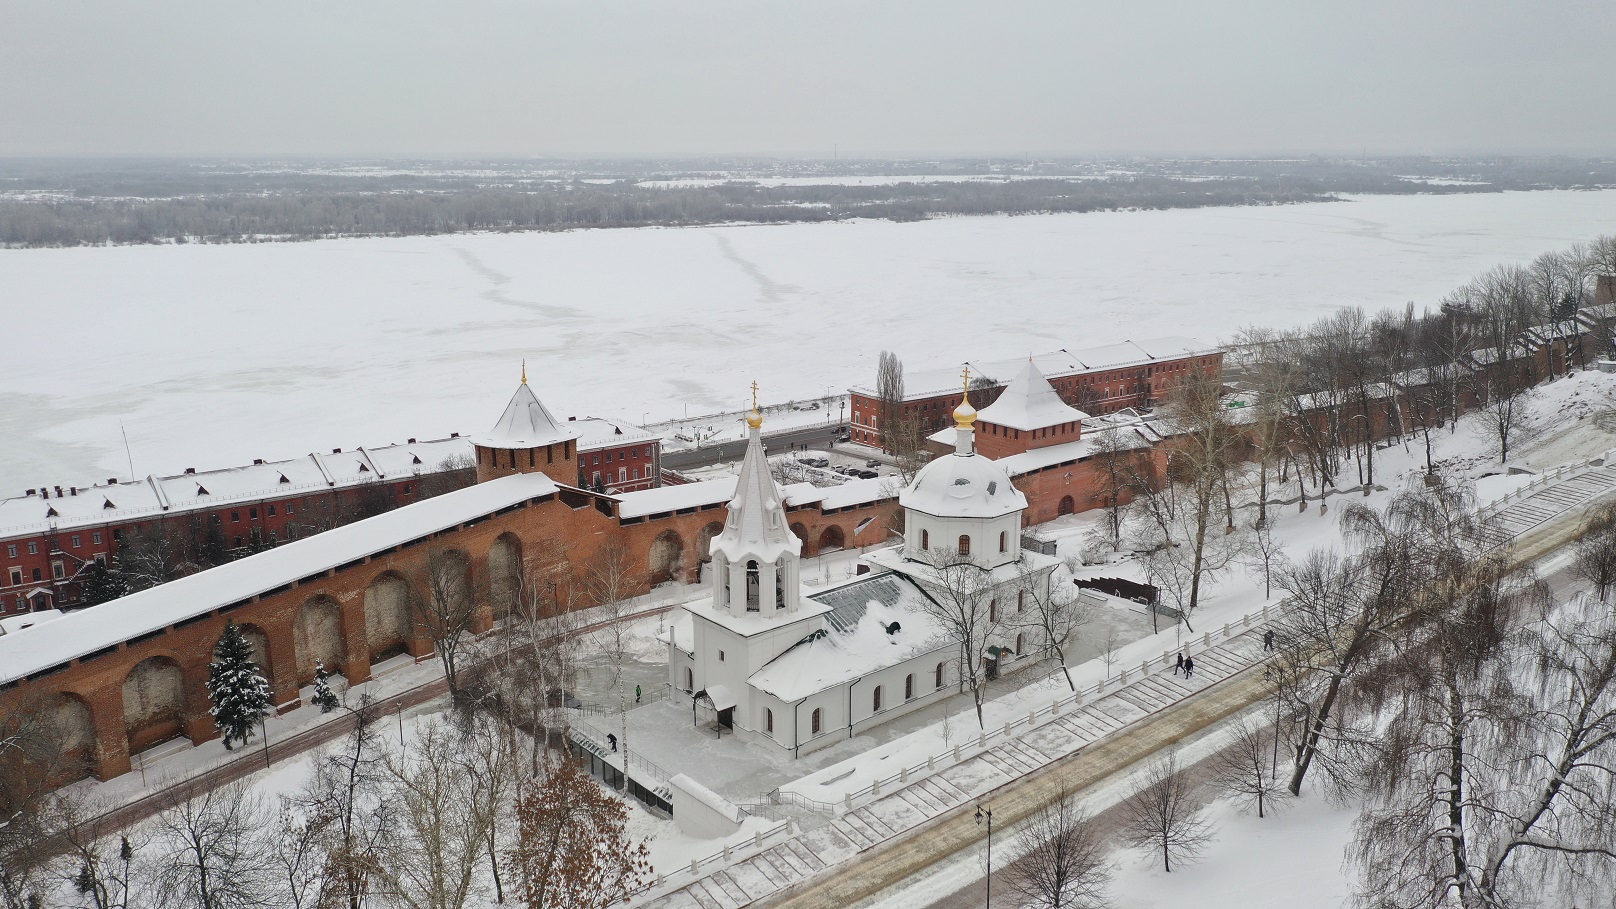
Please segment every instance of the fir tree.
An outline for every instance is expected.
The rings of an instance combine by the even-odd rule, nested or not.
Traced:
[[[127,576],[115,568],[110,568],[98,561],[92,561],[78,576],[80,595],[85,605],[95,605],[125,596],[133,591]]]
[[[331,674],[324,666],[322,661],[316,660],[315,689],[312,699],[312,703],[320,708],[322,713],[327,713],[340,705],[336,696],[329,687],[329,679]]]
[[[238,626],[231,620],[214,651],[216,659],[209,666],[208,692],[213,705],[209,712],[223,735],[224,744],[229,751],[237,740],[244,744],[250,737],[254,727],[269,712],[270,692],[266,679],[260,674],[260,667],[251,659],[251,647]]]

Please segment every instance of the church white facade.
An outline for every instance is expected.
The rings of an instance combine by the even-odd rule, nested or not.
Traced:
[[[957,450],[930,462],[899,495],[906,523],[903,543],[865,556],[874,573],[804,597],[799,578],[801,541],[790,531],[781,491],[770,474],[760,438],[761,415],[750,415],[748,445],[724,530],[712,541],[711,597],[687,605],[666,634],[670,685],[694,704],[694,713],[748,740],[773,745],[797,755],[829,745],[959,692],[962,660],[980,661],[987,676],[1031,665],[1042,648],[1041,637],[1025,612],[1030,595],[1046,595],[1057,559],[1020,548],[1026,500],[995,462],[974,452],[974,411],[967,400],[956,410]],[[937,565],[969,565],[982,610],[990,612],[997,632],[970,654],[936,608],[948,585]]]

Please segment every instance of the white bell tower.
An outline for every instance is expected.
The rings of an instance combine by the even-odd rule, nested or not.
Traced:
[[[789,616],[795,619],[800,607],[799,562],[802,541],[789,530],[780,489],[771,476],[760,438],[762,418],[757,405],[757,383],[753,383],[753,409],[748,416],[748,442],[734,496],[728,506],[728,517],[723,531],[712,540],[710,553],[713,560],[713,608],[732,615]]]

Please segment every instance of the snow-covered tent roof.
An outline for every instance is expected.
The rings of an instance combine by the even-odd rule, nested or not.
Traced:
[[[712,540],[711,553],[724,555],[731,563],[751,559],[774,562],[787,552],[796,557],[800,552],[802,541],[790,531],[784,508],[784,494],[773,479],[762,446],[759,425],[753,425],[749,430],[748,443],[733,497],[728,507],[728,519],[722,532]]]
[[[1085,420],[1089,415],[1064,402],[1030,357],[1023,368],[993,403],[978,413],[978,420],[1018,430],[1029,431]]]
[[[473,443],[483,447],[501,449],[529,449],[576,439],[580,432],[556,420],[524,381],[518,388],[495,426],[486,434],[472,439]]]

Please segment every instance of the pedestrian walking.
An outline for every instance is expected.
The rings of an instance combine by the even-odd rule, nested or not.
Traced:
[[[641,686],[637,684],[635,691],[635,699],[636,703],[641,703],[642,690]]]
[[[1179,674],[1185,667],[1185,658],[1182,652],[1179,651],[1174,669],[1175,676]]]
[[[1274,648],[1274,631],[1270,629],[1265,632],[1264,639],[1264,651],[1272,651]]]
[[[610,751],[615,753],[617,750],[617,737],[613,734],[609,734],[607,735]]]
[[[1194,667],[1193,658],[1189,657],[1184,660],[1185,679],[1193,678],[1193,671]]]

